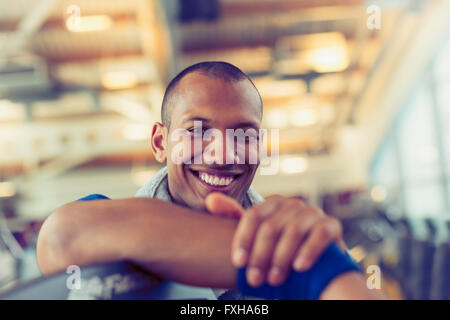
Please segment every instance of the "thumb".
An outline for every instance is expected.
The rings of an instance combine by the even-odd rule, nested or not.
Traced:
[[[208,195],[205,200],[205,205],[207,210],[213,215],[237,219],[240,219],[244,211],[242,207],[236,200],[221,193],[217,192],[213,192]]]

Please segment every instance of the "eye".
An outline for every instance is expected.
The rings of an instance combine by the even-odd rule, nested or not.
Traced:
[[[188,131],[194,134],[203,134],[205,132],[206,128],[202,127],[191,127]]]
[[[236,138],[244,138],[246,143],[251,141],[252,140],[258,141],[259,139],[259,137],[257,133],[252,130],[246,130],[248,131],[241,130],[237,130],[235,134],[236,136]]]

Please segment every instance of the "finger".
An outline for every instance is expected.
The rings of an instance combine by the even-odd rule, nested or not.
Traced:
[[[277,199],[267,200],[251,208],[244,213],[239,223],[232,241],[232,262],[237,267],[241,267],[247,264],[249,253],[251,249],[256,232],[262,220],[278,207],[282,198],[275,198]]]
[[[250,285],[255,286],[261,285],[267,277],[267,275],[272,259],[273,253],[277,245],[279,238],[289,221],[292,221],[297,214],[301,207],[293,200],[287,200],[268,219],[262,222],[256,234],[250,255],[249,262],[249,267],[247,273],[247,278]],[[258,277],[253,276],[258,273]]]
[[[272,201],[279,201],[285,199],[286,199],[286,198],[280,195],[271,195],[266,197],[265,198],[265,202]]]
[[[244,211],[241,205],[235,200],[221,193],[217,192],[213,192],[206,197],[205,202],[206,209],[213,215],[237,219],[240,219]]]
[[[332,217],[325,217],[314,225],[310,233],[304,243],[300,248],[294,262],[294,269],[300,272],[308,269],[315,264],[317,260],[331,243],[338,241],[342,238],[342,227],[339,221]]]
[[[281,236],[276,247],[272,258],[270,272],[269,270],[268,281],[271,285],[278,285],[284,282],[292,268],[293,261],[302,243],[305,239],[310,229],[317,221],[320,217],[307,211],[300,214],[300,216],[294,221],[289,224],[285,229],[285,231]]]
[[[343,239],[343,235],[342,235],[339,240],[337,241],[336,242],[336,243],[340,249],[344,252],[345,252],[349,249],[348,248],[344,240]],[[342,234],[343,234],[343,232],[342,230]]]

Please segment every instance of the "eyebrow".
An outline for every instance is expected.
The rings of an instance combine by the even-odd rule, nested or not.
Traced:
[[[250,127],[258,130],[259,126],[253,122],[241,122],[237,124],[233,127],[236,128]]]
[[[206,118],[195,116],[191,117],[190,117],[184,120],[183,122],[194,121],[211,122],[211,120]]]
[[[247,122],[241,122],[236,124],[231,128],[229,129],[241,128],[250,127],[255,129],[259,129],[259,127],[255,122],[249,121],[245,121]],[[188,118],[183,121],[185,123],[191,121],[203,121],[201,122],[211,123],[211,120],[209,119],[197,116],[193,116]]]

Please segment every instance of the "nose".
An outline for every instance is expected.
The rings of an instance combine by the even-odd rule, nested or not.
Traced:
[[[238,150],[238,146],[235,147],[234,138],[233,136],[229,137],[223,132],[219,131],[222,134],[215,134],[211,140],[204,149],[203,154],[203,159],[206,164],[236,164],[240,163],[240,159]]]

